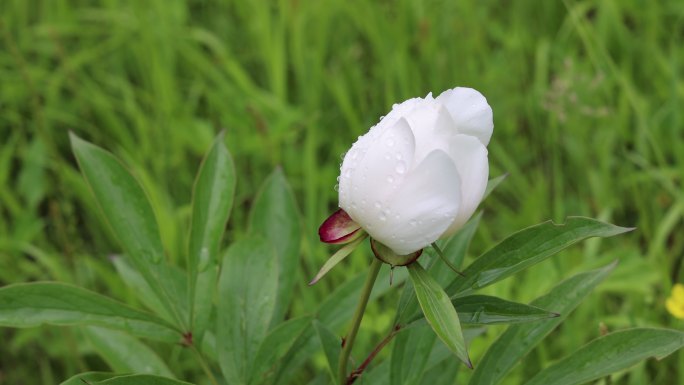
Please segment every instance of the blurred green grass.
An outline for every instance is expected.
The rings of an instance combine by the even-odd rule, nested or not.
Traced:
[[[470,86],[484,93],[494,111],[495,133],[490,148],[491,176],[510,173],[506,182],[483,204],[484,216],[470,255],[474,256],[511,232],[550,218],[561,222],[566,215],[592,216],[639,230],[611,241],[592,240],[492,289],[494,294],[529,301],[567,275],[620,257],[621,265],[611,279],[514,373],[512,384],[598,335],[601,321],[611,330],[636,325],[684,327],[665,312],[663,303],[673,281],[684,281],[684,193],[684,124],[681,119],[684,96],[684,3],[676,0],[536,1],[280,1],[69,1],[3,0],[0,9],[0,283],[53,279],[73,282],[135,302],[134,295],[119,283],[106,255],[119,251],[77,169],[68,145],[68,130],[112,151],[126,162],[144,185],[154,203],[168,257],[182,264],[192,182],[201,157],[219,130],[224,130],[239,173],[236,203],[227,242],[244,232],[247,210],[261,181],[277,166],[281,165],[297,193],[305,231],[301,275],[292,314],[303,314],[339,284],[365,267],[368,255],[360,251],[313,289],[304,285],[332,251],[318,242],[316,227],[336,205],[334,186],[341,154],[398,101],[457,86]],[[76,371],[104,364],[80,344],[76,331],[0,329],[7,343],[0,347],[0,383],[55,383]],[[619,381],[626,384],[671,384],[684,381],[684,353],[663,362],[642,364]],[[389,325],[392,300],[372,305],[367,329],[381,333]],[[180,372],[192,373],[181,349],[163,350],[163,357],[177,363]],[[474,361],[500,329],[495,328],[472,344]],[[376,335],[361,337],[369,345]]]

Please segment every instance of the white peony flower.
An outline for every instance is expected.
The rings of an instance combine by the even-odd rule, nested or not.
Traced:
[[[360,233],[359,226],[375,240],[386,246],[399,255],[407,255],[418,251],[442,237],[449,236],[462,227],[475,211],[484,194],[488,179],[488,156],[487,148],[493,129],[492,111],[484,96],[474,89],[458,87],[444,92],[435,99],[430,93],[424,98],[414,98],[393,106],[392,111],[356,141],[344,157],[339,182],[339,206],[347,215],[333,223],[344,223],[345,233],[339,233],[331,226],[322,226],[321,240],[340,243],[350,238],[350,231]]]

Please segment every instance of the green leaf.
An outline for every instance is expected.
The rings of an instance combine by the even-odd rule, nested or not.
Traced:
[[[309,283],[309,285],[314,285],[323,277],[335,266],[353,252],[356,248],[362,241],[366,239],[367,235],[364,235],[359,238],[347,244],[342,247],[336,252],[327,260],[313,279]]]
[[[500,382],[510,370],[569,315],[582,301],[615,267],[616,262],[600,269],[576,275],[560,283],[547,294],[533,301],[530,305],[560,313],[558,317],[536,322],[512,325],[492,344],[476,367],[469,383],[471,385],[495,384]]]
[[[224,258],[219,283],[217,333],[219,364],[228,383],[235,384],[246,384],[257,352],[268,331],[275,310],[278,278],[278,260],[272,247],[266,240],[258,237],[236,241],[228,250]]]
[[[141,374],[136,374],[134,375],[123,375],[97,382],[90,383],[92,385],[193,385],[187,382],[151,375]]]
[[[654,357],[659,360],[678,350],[684,346],[684,333],[675,330],[644,328],[633,329],[615,332],[594,340],[567,357],[541,371],[529,381],[526,385],[538,385],[542,384],[567,385],[582,384],[608,375],[627,368],[649,357]]]
[[[98,203],[114,233],[131,259],[136,268],[143,276],[160,300],[182,326],[184,320],[177,302],[184,301],[185,296],[178,292],[167,272],[167,266],[164,262],[164,253],[154,212],[141,186],[116,158],[110,153],[77,137],[72,132],[70,136],[72,147],[84,177],[91,188]]]
[[[558,313],[550,312],[534,306],[519,303],[506,300],[496,297],[484,295],[470,295],[472,296],[459,297],[452,299],[452,303],[456,310],[462,324],[489,324],[518,323],[536,321],[550,318],[559,317]],[[415,322],[424,317],[419,315],[409,322]]]
[[[467,366],[473,368],[468,356],[462,331],[457,313],[447,295],[435,280],[417,262],[408,266],[409,274],[419,303],[428,322],[437,335],[457,357],[463,361]]]
[[[399,332],[394,338],[392,353],[390,360],[389,376],[391,384],[402,384],[409,385],[418,383],[426,368],[430,354],[433,349],[437,338],[432,329],[424,324],[422,325],[413,325]]]
[[[450,296],[464,294],[473,289],[477,289],[491,284],[542,261],[573,244],[590,237],[609,237],[633,230],[629,228],[620,227],[589,218],[579,217],[569,217],[565,224],[557,225],[550,221],[524,229],[510,236],[474,261],[464,272],[465,277],[458,277],[446,290]]]
[[[493,191],[508,177],[508,172],[497,177],[490,179],[487,184],[485,192],[483,196],[482,200],[486,199],[491,193]]]
[[[337,380],[337,368],[341,351],[341,339],[317,320],[314,320],[313,324],[324,352],[327,359],[329,373],[334,384]]]
[[[299,280],[299,256],[301,237],[301,227],[299,213],[294,195],[281,169],[277,168],[267,179],[262,186],[256,198],[250,214],[250,224],[249,229],[252,234],[260,235],[270,240],[276,251],[278,258],[279,273],[278,278],[278,295],[276,303],[276,308],[273,319],[274,324],[279,322],[284,318],[291,301],[295,285]]]
[[[168,377],[175,377],[166,365],[153,350],[137,339],[125,333],[99,327],[90,326],[82,330],[97,352],[109,366],[113,371],[121,373],[128,373],[153,374]]]
[[[168,321],[173,321],[173,315],[169,313],[165,306],[160,303],[154,291],[140,273],[131,266],[126,256],[121,255],[117,255],[110,258],[119,276],[129,289],[133,291],[138,299],[149,309],[163,318]]]
[[[88,372],[76,375],[61,383],[60,385],[85,385],[94,384],[98,382],[104,380],[114,377],[119,375],[113,373],[99,372]]]
[[[291,319],[280,324],[271,330],[262,343],[257,353],[253,369],[250,378],[250,383],[255,384],[261,384],[272,374],[279,361],[292,346],[295,341],[310,324],[313,317],[311,315],[302,317]]]
[[[200,341],[208,324],[214,297],[215,284],[218,272],[218,257],[221,239],[233,204],[236,183],[235,168],[231,156],[223,142],[224,138],[223,133],[217,137],[202,163],[199,170],[194,184],[192,206],[192,221],[190,235],[188,259],[189,294],[191,325],[193,337]]]
[[[442,248],[443,253],[453,266],[459,267],[462,263],[469,245],[481,220],[482,213],[480,212],[465,224],[464,227],[448,240]],[[395,324],[406,324],[407,321],[421,315],[412,285],[408,282],[402,293],[396,315],[395,320]],[[456,273],[451,270],[441,259],[435,256],[430,261],[427,269],[440,286],[444,286],[453,279]]]
[[[34,327],[42,324],[63,325],[90,325],[101,326],[121,330],[141,337],[170,342],[178,342],[181,333],[165,321],[151,314],[137,310],[117,301],[82,288],[61,283],[43,283],[25,283],[12,285],[0,288],[0,326],[19,327]]]
[[[457,312],[462,323],[467,324],[485,324],[518,323],[536,321],[544,319],[559,317],[558,313],[550,312],[538,307],[505,300],[497,297],[482,295],[472,295],[453,299],[452,302]]]
[[[425,371],[430,353],[435,347],[436,336],[429,327],[408,327],[400,332],[395,338],[393,343],[390,370],[390,383],[417,384]],[[464,227],[442,245],[443,255],[455,266],[460,266],[465,256],[466,251],[482,217],[482,213],[479,213],[466,223]],[[394,324],[406,325],[414,319],[423,318],[412,284],[408,281],[401,297]],[[440,285],[448,283],[456,274],[437,256],[433,256],[430,260],[428,270],[430,274]]]

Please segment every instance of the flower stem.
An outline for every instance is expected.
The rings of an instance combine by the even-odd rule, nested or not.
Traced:
[[[347,382],[347,366],[350,354],[366,307],[375,281],[378,275],[382,263],[378,258],[373,258],[366,281],[362,290],[360,300],[358,304],[352,320],[352,327],[346,338],[342,352],[340,356],[338,368],[338,385],[345,385]]]

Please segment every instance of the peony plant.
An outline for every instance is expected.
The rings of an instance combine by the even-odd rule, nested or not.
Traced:
[[[492,110],[483,95],[469,88],[453,88],[434,98],[430,95],[400,103],[347,151],[339,174],[339,208],[318,229],[322,241],[341,245],[310,283],[315,283],[369,237],[372,259],[367,276],[352,277],[312,310],[292,307],[299,281],[301,228],[295,196],[281,170],[274,171],[251,202],[247,226],[234,234],[224,249],[224,233],[232,211],[237,175],[223,135],[218,136],[199,167],[184,222],[188,227],[184,262],[169,259],[152,205],[141,184],[113,154],[72,134],[70,139],[75,158],[109,232],[120,243],[119,253],[109,258],[112,278],[121,280],[134,300],[132,304],[63,282],[14,283],[0,288],[0,327],[70,326],[78,332],[69,334],[108,364],[112,371],[76,373],[61,385],[188,385],[183,379],[197,379],[197,384],[282,385],[311,380],[310,384],[384,384],[453,383],[463,364],[471,369],[469,385],[498,384],[615,268],[615,263],[570,277],[527,305],[476,292],[546,259],[577,242],[590,237],[610,237],[632,230],[588,218],[570,217],[562,225],[546,222],[516,232],[460,270],[468,244],[483,217],[475,213],[480,202],[503,178],[489,179],[487,146],[493,131]],[[636,328],[606,333],[575,352],[525,379],[528,384],[580,384],[618,372],[650,356],[663,357],[684,346],[684,333],[668,329]],[[352,358],[352,350],[368,301],[398,286],[403,287],[392,326],[385,337],[363,357]],[[471,360],[466,344],[491,324],[511,324],[481,356]],[[680,304],[681,291],[673,291],[671,312]],[[329,373],[321,372],[318,357],[325,355]],[[375,362],[385,347],[392,351],[382,363]],[[350,321],[349,333],[341,341],[338,332]],[[398,266],[409,275],[399,273],[392,288],[392,273]],[[173,354],[157,354],[163,347]],[[358,306],[346,306],[359,297]]]
[[[494,297],[471,295],[473,291],[503,279],[582,239],[593,236],[607,237],[632,230],[578,217],[569,218],[563,226],[546,222],[515,234],[480,257],[462,273],[454,266],[463,261],[463,244],[468,241],[479,221],[478,216],[468,229],[463,229],[487,193],[489,172],[487,147],[493,134],[493,112],[485,97],[475,89],[459,87],[443,91],[436,99],[430,93],[424,98],[413,98],[393,106],[391,111],[355,142],[345,155],[338,178],[339,208],[323,222],[319,229],[320,241],[344,245],[328,260],[310,283],[315,284],[368,237],[374,257],[359,302],[337,363],[336,384],[351,384],[361,377],[371,361],[392,338],[423,317],[446,347],[468,367],[473,368],[467,349],[465,335],[461,324],[516,323],[546,320],[539,329],[530,328],[523,334],[504,335],[501,340],[524,347],[512,349],[494,345],[484,358],[484,364],[476,369],[471,384],[492,384],[502,380],[518,358],[530,351],[523,348],[538,343],[577,303],[561,305],[556,301],[542,302],[543,307],[519,304]],[[357,368],[349,367],[349,360],[357,333],[375,281],[384,262],[393,270],[397,266],[407,266],[411,284],[405,289],[392,330]],[[583,352],[583,359],[626,338],[634,338],[630,343],[647,351],[655,345],[643,337],[658,332],[634,330],[597,340],[595,347]],[[612,265],[554,289],[550,297],[584,294],[612,269]],[[594,362],[578,371],[576,379],[566,383],[580,383],[611,372]],[[409,336],[395,344],[391,360],[405,363],[417,359],[405,353],[412,348]],[[565,368],[541,372],[531,383],[552,383]],[[683,335],[674,331],[669,335],[678,341],[663,348],[666,355],[684,345]],[[424,268],[418,259],[429,245],[443,265],[430,256]],[[390,372],[390,383],[403,383],[406,378],[401,368]],[[458,274],[444,289],[446,267]],[[489,190],[493,189],[505,176],[490,181]],[[403,335],[426,336],[412,328]],[[423,316],[415,314],[414,303],[417,299]],[[437,241],[447,246],[449,252],[443,252]],[[624,361],[635,360],[625,356]]]

